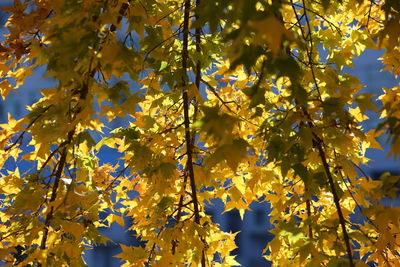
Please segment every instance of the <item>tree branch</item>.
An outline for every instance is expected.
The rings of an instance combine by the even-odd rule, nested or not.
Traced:
[[[325,153],[322,146],[322,140],[314,133],[313,132],[314,139],[314,143],[318,150],[325,172],[327,176],[331,191],[333,195],[334,201],[337,211],[339,218],[340,223],[342,228],[343,236],[345,243],[347,252],[349,259],[349,263],[350,267],[355,267],[353,260],[350,242],[350,239],[347,232],[346,227],[346,222],[341,209],[340,202],[335,186],[333,178],[326,157]]]
[[[186,80],[186,74],[188,67],[187,65],[189,57],[188,52],[189,21],[190,17],[190,0],[185,0],[184,5],[183,39],[182,60],[182,69],[183,73],[182,77],[182,93],[184,113],[185,137],[186,146],[187,164],[187,169],[189,177],[190,184],[192,193],[192,197],[194,209],[194,221],[200,225],[200,221],[199,206],[196,189],[196,184],[193,166],[193,146],[190,129],[189,102],[187,89],[184,87],[187,85]],[[201,248],[202,254],[201,263],[202,267],[206,267],[205,258],[204,248]],[[199,77],[196,77],[196,83],[200,83]]]
[[[67,151],[67,144],[71,143],[74,132],[74,130],[73,130],[68,133],[67,142],[61,154],[61,158],[60,158],[56,174],[55,175],[55,180],[50,198],[49,203],[50,204],[55,201],[56,198],[60,180],[66,163]],[[51,206],[49,211],[46,216],[44,225],[45,225],[40,247],[42,250],[46,248],[46,243],[49,230],[50,223],[53,215],[54,210],[54,206]]]

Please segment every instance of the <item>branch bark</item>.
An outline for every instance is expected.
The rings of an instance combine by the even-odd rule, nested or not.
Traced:
[[[61,153],[61,156],[58,165],[57,171],[55,175],[55,180],[50,198],[49,203],[50,204],[55,201],[56,198],[60,180],[66,163],[67,152],[68,144],[70,144],[71,143],[74,132],[74,130],[68,133],[68,135],[66,143],[64,143],[64,147]],[[44,225],[45,225],[41,242],[40,249],[43,249],[42,250],[46,248],[46,243],[48,235],[50,223],[53,216],[54,210],[54,206],[51,206],[49,211],[46,216]]]
[[[184,175],[188,175],[190,183],[193,203],[194,209],[194,221],[200,225],[200,219],[198,198],[197,197],[196,184],[193,166],[193,145],[190,128],[189,103],[188,93],[186,87],[187,83],[185,78],[188,67],[188,61],[189,57],[188,52],[189,22],[190,16],[190,9],[191,5],[190,0],[185,0],[184,5],[183,39],[182,60],[182,69],[183,73],[182,78],[182,93],[184,113],[185,139],[186,145],[187,165],[187,169]],[[201,265],[204,267],[206,266],[204,248],[201,248],[202,252]],[[196,80],[196,84],[200,84],[200,79],[197,75]],[[196,66],[196,75],[198,70]]]
[[[349,259],[349,266],[351,267],[355,267],[353,260],[350,242],[350,239],[347,232],[346,227],[346,222],[340,205],[340,201],[337,193],[332,175],[326,157],[325,153],[322,146],[322,141],[319,137],[314,134],[314,143],[318,150],[319,155],[321,159],[325,172],[327,176],[331,191],[333,195],[334,201],[337,211],[343,234],[343,238],[345,243],[347,252]]]

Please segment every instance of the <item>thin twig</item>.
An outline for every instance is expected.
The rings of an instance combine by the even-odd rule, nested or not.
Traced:
[[[53,104],[52,104],[48,106],[42,111],[30,122],[26,128],[26,130],[30,128],[41,116],[53,106]],[[23,137],[26,132],[27,131],[23,131],[13,143],[13,144],[3,150],[7,151],[14,147],[16,145],[21,141],[22,141]]]

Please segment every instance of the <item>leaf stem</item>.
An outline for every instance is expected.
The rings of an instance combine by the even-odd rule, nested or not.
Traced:
[[[311,200],[309,197],[306,201],[307,216],[310,221],[311,219]],[[310,222],[308,226],[309,233],[309,237],[312,238],[313,238],[313,234],[311,222]]]

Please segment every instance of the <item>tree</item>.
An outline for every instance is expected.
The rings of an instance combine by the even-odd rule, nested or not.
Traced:
[[[386,88],[379,98],[383,106],[377,106],[375,96],[363,91],[359,79],[344,72],[365,49],[384,49],[383,64],[396,76],[400,72],[400,3],[395,0],[289,0],[217,0],[213,1],[171,0],[15,0],[13,7],[4,9],[12,14],[7,23],[9,33],[0,46],[2,98],[19,87],[36,67],[45,66],[47,76],[57,81],[57,86],[40,90],[42,98],[29,107],[29,115],[19,119],[10,118],[1,127],[1,196],[0,257],[11,265],[58,266],[79,266],[85,263],[80,256],[84,250],[108,240],[99,234],[98,228],[124,223],[123,217],[133,218],[133,229],[143,245],[135,247],[121,245],[122,253],[118,255],[126,266],[234,266],[235,234],[222,232],[204,212],[205,203],[215,198],[223,199],[226,211],[237,208],[242,216],[252,201],[270,201],[274,238],[265,249],[265,257],[278,266],[366,266],[369,262],[383,266],[399,266],[399,208],[379,205],[380,198],[387,196],[396,197],[399,177],[387,174],[374,181],[362,171],[361,164],[369,164],[364,151],[381,148],[376,138],[386,133],[392,145],[392,156],[400,153],[399,87]],[[372,131],[364,132],[360,124],[367,119],[366,112],[382,112],[383,121]],[[120,156],[111,163],[100,163],[100,155],[105,146],[118,151]],[[109,130],[107,124],[118,116],[130,122],[128,126]],[[101,212],[108,212],[105,220],[98,217]],[[356,219],[349,219],[356,211],[360,216]]]

